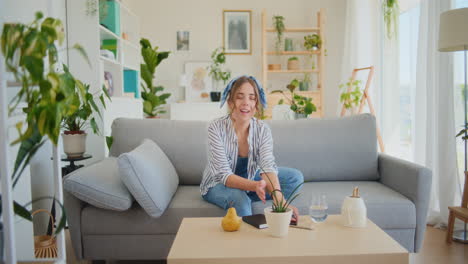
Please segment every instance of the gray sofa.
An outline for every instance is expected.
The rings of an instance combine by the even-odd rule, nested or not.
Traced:
[[[423,241],[431,186],[431,171],[424,167],[377,152],[376,125],[374,116],[367,114],[350,117],[330,119],[315,119],[279,121],[268,121],[273,133],[275,158],[278,165],[296,168],[302,171],[306,182],[300,192],[300,196],[293,204],[298,207],[301,215],[308,215],[308,206],[312,193],[318,192],[326,194],[330,214],[339,214],[345,196],[350,195],[354,186],[359,186],[368,210],[368,217],[410,252],[419,250]],[[122,212],[100,209],[86,203],[65,192],[65,207],[67,211],[69,228],[74,249],[78,259],[102,260],[109,259],[166,259],[182,219],[186,217],[219,217],[225,214],[223,210],[204,201],[200,196],[199,185],[206,162],[207,132],[207,122],[195,121],[178,121],[147,119],[118,119],[113,122],[112,131],[114,142],[110,154],[114,156],[130,151],[139,145],[144,138],[149,138],[156,142],[167,155],[173,164],[179,177],[179,186],[170,204],[162,216],[158,218],[152,218],[135,202],[131,209]],[[259,201],[252,204],[254,213],[262,213],[265,206]]]

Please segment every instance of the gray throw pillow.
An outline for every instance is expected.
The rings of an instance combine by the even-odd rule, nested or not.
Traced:
[[[121,180],[118,169],[117,158],[106,158],[101,161],[77,170],[71,173],[65,177],[63,185],[64,189],[79,199],[96,207],[111,210],[124,211],[130,208],[134,200],[132,196]]]
[[[144,139],[142,144],[130,152],[121,154],[118,159],[119,170],[122,180],[140,205],[152,217],[160,217],[164,212],[171,200],[178,186],[179,178],[173,165],[169,159],[156,143],[148,139]]]

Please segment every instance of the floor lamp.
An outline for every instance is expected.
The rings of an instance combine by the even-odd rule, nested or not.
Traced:
[[[438,51],[445,52],[464,51],[464,88],[463,92],[464,108],[464,128],[467,128],[467,61],[466,52],[468,48],[468,31],[466,26],[468,23],[468,8],[463,8],[446,11],[442,13],[440,17],[439,38],[438,47]],[[465,221],[464,230],[454,232],[453,239],[463,243],[467,243],[467,227]],[[467,140],[464,140],[464,172],[467,173]],[[465,138],[468,138],[468,134],[465,129]],[[448,88],[452,90],[452,87]],[[465,179],[468,179],[466,176]]]

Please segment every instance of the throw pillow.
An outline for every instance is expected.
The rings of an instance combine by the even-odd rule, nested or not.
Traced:
[[[151,140],[145,139],[142,144],[130,152],[121,154],[118,159],[119,169],[122,180],[140,205],[152,217],[160,217],[164,212],[178,187],[179,179],[175,169],[173,165],[169,159],[157,144]]]
[[[132,196],[121,180],[118,169],[117,158],[106,158],[106,159],[75,171],[67,175],[64,179],[63,185],[64,189],[79,199],[84,201],[96,207],[113,210],[124,211],[130,208],[134,200]]]

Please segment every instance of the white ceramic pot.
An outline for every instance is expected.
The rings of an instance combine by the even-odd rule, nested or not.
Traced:
[[[69,157],[80,157],[85,153],[86,149],[86,138],[87,134],[85,133],[81,133],[83,134],[62,134],[64,153]]]
[[[268,207],[264,209],[264,213],[266,218],[266,220],[270,234],[275,237],[283,237],[287,235],[288,233],[290,223],[292,215],[292,210],[290,209],[283,213],[276,213],[271,211],[271,207]]]
[[[343,220],[343,224],[346,226],[356,228],[362,228],[367,226],[367,210],[364,202],[362,198],[358,197],[347,196],[344,201],[341,210],[341,215]]]

